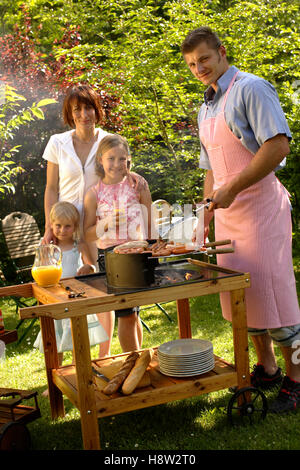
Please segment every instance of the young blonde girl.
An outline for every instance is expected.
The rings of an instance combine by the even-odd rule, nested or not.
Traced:
[[[78,211],[74,205],[68,202],[61,201],[53,205],[50,214],[50,218],[51,228],[56,238],[56,243],[62,251],[62,278],[73,277],[76,275],[84,275],[95,272],[95,269],[91,263],[90,255],[85,242],[79,241],[80,227],[80,216]],[[57,347],[60,364],[62,363],[64,351],[68,351],[73,349],[70,318],[69,319],[55,320],[55,327]],[[108,340],[108,336],[98,320],[97,315],[87,315],[90,345],[99,344]],[[40,331],[33,346],[39,348],[41,352],[44,350]]]
[[[87,193],[84,200],[84,235],[87,242],[96,241],[99,250],[103,250],[130,240],[147,239],[147,233],[151,233],[151,208],[152,200],[147,182],[144,180],[143,190],[133,188],[128,177],[131,163],[129,147],[125,138],[115,134],[111,134],[104,137],[100,142],[96,156],[96,171],[100,178],[98,184],[90,189]],[[115,315],[118,319],[118,335],[121,347],[124,352],[140,349],[142,342],[142,328],[138,313],[138,308],[115,311]]]

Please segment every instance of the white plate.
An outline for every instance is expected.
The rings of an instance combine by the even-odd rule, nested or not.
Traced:
[[[195,363],[204,361],[213,356],[213,350],[209,351],[200,355],[183,357],[171,356],[167,356],[159,354],[158,355],[158,359],[165,362],[172,363],[183,363],[181,364],[188,363]]]
[[[214,368],[214,364],[204,369],[203,369],[200,371],[189,372],[183,373],[185,372],[180,372],[176,371],[176,372],[171,371],[160,368],[160,372],[166,376],[179,377],[185,378],[186,377],[190,377],[203,374],[208,372],[212,370]]]
[[[211,362],[214,360],[214,356],[212,354],[212,356],[200,361],[194,362],[184,362],[186,363],[178,362],[172,362],[161,360],[159,358],[159,363],[167,366],[174,367],[179,367],[183,368],[186,367],[193,368],[197,368],[201,367],[206,364]]]
[[[163,366],[163,367],[167,367],[181,369],[197,369],[201,367],[203,367],[212,362],[213,362],[214,358],[212,357],[204,361],[199,361],[196,363],[171,363],[164,361],[159,360],[159,364]]]
[[[198,339],[194,339],[180,339],[168,342],[163,344],[158,347],[158,352],[164,355],[169,356],[186,356],[195,355],[209,351],[212,347],[212,343],[210,341]]]
[[[177,372],[181,374],[187,374],[191,372],[194,373],[199,372],[203,372],[201,371],[211,368],[209,367],[214,367],[215,364],[214,361],[209,362],[211,363],[206,364],[201,367],[181,368],[183,367],[167,367],[162,364],[159,364],[160,369],[171,372]]]

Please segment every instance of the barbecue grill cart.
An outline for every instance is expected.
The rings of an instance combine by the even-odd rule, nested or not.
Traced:
[[[11,295],[34,296],[40,305],[21,309],[20,314],[21,318],[40,318],[48,383],[52,419],[64,416],[63,393],[80,411],[83,443],[84,449],[100,449],[98,418],[104,417],[195,396],[236,386],[236,393],[232,396],[228,408],[229,419],[233,422],[235,416],[251,418],[257,416],[263,418],[266,413],[266,404],[263,394],[250,386],[247,325],[244,292],[250,285],[250,274],[227,269],[197,259],[197,264],[186,260],[161,262],[157,268],[160,272],[160,276],[156,277],[156,267],[154,274],[154,282],[141,287],[116,287],[116,292],[108,288],[105,274],[100,273],[83,277],[66,279],[61,284],[51,287],[43,288],[34,283],[0,289],[0,296]],[[232,329],[235,364],[229,364],[220,357],[214,356],[215,366],[212,371],[196,376],[183,378],[169,377],[160,372],[157,353],[157,348],[148,369],[151,383],[127,396],[117,392],[109,397],[102,392],[107,383],[93,373],[93,368],[110,378],[114,375],[120,363],[128,354],[122,354],[99,360],[91,360],[86,316],[89,314],[168,301],[177,301],[179,338],[191,338],[189,298],[217,293],[225,291],[230,293],[232,309]],[[75,365],[59,367],[55,336],[54,319],[71,318]],[[176,271],[175,280],[166,281],[162,273],[164,269],[169,272]],[[179,273],[192,271],[193,276],[177,278]]]

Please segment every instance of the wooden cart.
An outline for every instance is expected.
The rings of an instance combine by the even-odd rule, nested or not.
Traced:
[[[25,425],[29,423],[41,416],[37,400],[37,391],[30,391],[6,388],[0,388],[0,450],[30,450],[31,439],[29,431]],[[32,398],[34,398],[35,406],[30,406],[23,403]]]
[[[37,391],[29,391],[7,388],[0,388],[0,450],[29,450],[31,441],[31,437],[26,425],[41,416],[37,400]],[[17,341],[18,337],[16,330],[5,330],[0,336],[0,340],[7,344]],[[34,398],[35,406],[31,406],[23,403],[32,398]]]
[[[97,277],[97,284],[82,282],[74,277],[63,282],[76,291],[85,291],[86,298],[69,299],[66,290],[60,286],[42,288],[33,283],[0,289],[0,296],[13,295],[34,296],[41,305],[20,309],[21,318],[40,318],[48,383],[52,419],[64,416],[63,393],[80,410],[83,444],[85,449],[100,449],[98,418],[144,408],[235,386],[240,390],[247,390],[250,385],[248,346],[244,289],[250,287],[250,277],[248,273],[241,273],[203,262],[203,269],[209,269],[211,276],[192,283],[119,294],[108,294],[104,278]],[[223,291],[230,292],[232,311],[232,325],[235,365],[230,365],[220,357],[215,357],[215,368],[210,372],[192,378],[176,379],[162,375],[159,370],[156,354],[150,365],[151,386],[138,389],[128,396],[123,396],[119,393],[110,397],[101,393],[101,379],[95,380],[92,370],[86,315],[101,312],[168,301],[177,301],[179,338],[191,338],[189,298],[219,293]],[[54,328],[54,319],[71,318],[75,365],[59,367]],[[110,358],[94,361],[94,365],[105,373],[110,371],[113,363],[123,356],[119,355]],[[247,391],[246,404],[251,399]]]

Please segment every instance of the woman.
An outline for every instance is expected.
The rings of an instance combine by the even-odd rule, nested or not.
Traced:
[[[80,85],[69,88],[63,104],[63,117],[65,124],[70,126],[71,130],[51,136],[42,157],[47,161],[47,178],[44,199],[45,221],[45,231],[43,239],[43,243],[57,242],[52,231],[49,217],[51,208],[57,201],[62,200],[73,203],[80,213],[81,235],[83,224],[83,201],[87,190],[96,184],[98,180],[95,170],[95,156],[100,140],[109,133],[96,126],[101,120],[103,113],[98,94],[90,85]],[[101,344],[101,356],[108,355],[110,351],[110,347],[114,324],[114,316],[112,311],[104,314],[99,314],[99,320],[108,334],[109,341]],[[88,243],[89,248],[95,267],[97,264],[97,249],[95,243]],[[133,183],[139,180],[133,173]]]

